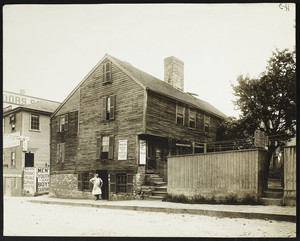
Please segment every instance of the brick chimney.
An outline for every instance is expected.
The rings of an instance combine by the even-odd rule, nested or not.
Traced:
[[[184,91],[184,62],[180,60],[175,57],[171,56],[164,59],[164,81],[169,84],[175,88],[179,90]]]

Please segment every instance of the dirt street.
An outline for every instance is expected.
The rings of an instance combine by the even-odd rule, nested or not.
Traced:
[[[197,215],[181,214],[175,214],[106,209],[90,207],[81,207],[61,205],[31,203],[26,201],[26,197],[21,197],[4,199],[4,236],[77,236],[128,237],[296,237],[296,223],[248,219],[242,219],[220,218]]]

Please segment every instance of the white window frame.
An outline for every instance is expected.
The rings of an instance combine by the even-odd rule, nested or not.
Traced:
[[[30,130],[35,131],[40,131],[40,115],[31,113],[30,116]],[[34,116],[38,118],[38,129],[33,128],[32,125],[32,119]]]

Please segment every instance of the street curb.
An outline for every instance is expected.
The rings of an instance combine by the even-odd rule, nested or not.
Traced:
[[[201,215],[208,216],[222,217],[233,218],[258,219],[279,221],[283,221],[296,223],[296,215],[281,214],[259,213],[233,212],[229,211],[209,210],[201,209],[194,209],[172,208],[157,207],[135,206],[131,206],[109,205],[104,204],[96,203],[98,204],[82,203],[64,202],[60,201],[50,200],[44,201],[46,200],[28,200],[28,202],[47,204],[52,204],[74,206],[80,206],[101,208],[112,209],[117,209],[137,211],[156,212],[176,213],[187,214]]]

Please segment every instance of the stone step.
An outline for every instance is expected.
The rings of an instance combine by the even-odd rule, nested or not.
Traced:
[[[164,186],[168,183],[161,181],[154,181],[154,185],[157,186]]]
[[[163,182],[163,178],[159,177],[155,177],[150,179],[153,181],[154,183],[154,181],[159,182]]]
[[[167,192],[167,186],[156,186],[154,187],[155,191],[158,191]]]
[[[269,191],[264,191],[264,197],[271,198],[282,198],[283,196],[283,192],[276,191],[272,191],[268,190]]]
[[[283,192],[283,187],[279,186],[278,187],[272,186],[274,187],[268,187],[267,191],[279,192]]]
[[[282,205],[282,199],[280,198],[269,198],[263,197],[265,198],[261,198],[260,201],[261,201],[263,205],[274,205],[278,206]]]
[[[153,191],[152,194],[152,196],[163,196],[167,195],[167,192],[161,191]]]
[[[149,196],[149,199],[152,200],[163,200],[164,196]]]

